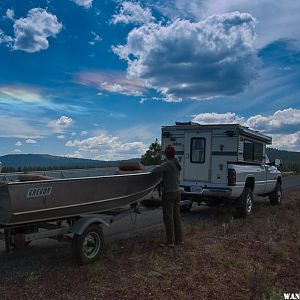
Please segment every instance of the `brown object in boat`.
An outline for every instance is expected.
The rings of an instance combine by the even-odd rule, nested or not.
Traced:
[[[144,170],[144,165],[140,163],[131,163],[125,162],[127,163],[121,163],[119,166],[119,170],[122,171],[131,171]]]

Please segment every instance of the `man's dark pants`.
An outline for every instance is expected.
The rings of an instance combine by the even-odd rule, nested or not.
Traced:
[[[177,243],[177,244],[182,243],[183,239],[182,232],[182,228],[180,216],[180,192],[163,192],[162,199],[162,203],[163,215],[166,232],[167,242],[168,244],[172,244]]]

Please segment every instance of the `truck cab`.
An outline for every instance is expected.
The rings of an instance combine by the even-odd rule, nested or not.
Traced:
[[[263,134],[238,124],[224,124],[202,125],[190,122],[184,123],[176,122],[175,126],[166,126],[162,127],[162,149],[164,150],[166,146],[170,144],[174,146],[175,150],[175,155],[181,165],[182,169],[180,177],[180,182],[182,189],[182,199],[190,203],[195,202],[199,203],[204,202],[210,205],[215,205],[227,203],[234,203],[240,210],[241,215],[246,215],[250,214],[253,204],[253,196],[264,196],[268,195],[272,204],[278,204],[281,200],[281,189],[282,177],[280,172],[277,167],[281,165],[281,161],[276,159],[276,164],[270,162],[266,154],[266,145],[272,144],[272,138]],[[192,205],[186,205],[187,208]]]

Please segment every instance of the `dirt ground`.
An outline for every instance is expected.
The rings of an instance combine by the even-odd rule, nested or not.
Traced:
[[[163,237],[162,231],[154,232],[146,236],[130,239],[109,245],[98,262],[87,266],[78,266],[72,262],[62,265],[56,264],[45,270],[41,268],[22,277],[1,277],[1,266],[0,270],[0,299],[252,299],[283,299],[283,292],[296,293],[300,291],[300,192],[293,192],[286,196],[281,207],[273,207],[265,203],[256,206],[252,216],[246,219],[234,219],[231,213],[217,210],[209,218],[197,223],[188,223],[184,224],[185,244],[171,249],[158,247]]]

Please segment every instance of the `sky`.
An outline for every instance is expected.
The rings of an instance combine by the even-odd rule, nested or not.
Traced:
[[[141,156],[156,138],[160,139],[161,125],[173,125],[177,121],[193,121],[201,124],[222,123],[238,123],[272,136],[274,148],[300,152],[300,1],[245,0],[169,0],[122,1],[118,0],[1,0],[0,6],[0,154],[44,153],[63,156],[104,160],[126,159]]]

